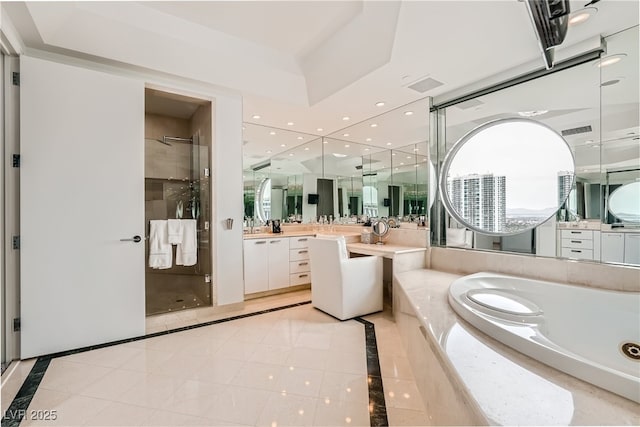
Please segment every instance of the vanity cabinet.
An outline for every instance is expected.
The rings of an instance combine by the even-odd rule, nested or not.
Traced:
[[[310,265],[308,247],[308,240],[314,236],[300,236],[298,237],[291,237],[290,242],[289,285],[294,286],[311,283]]]
[[[624,263],[627,264],[640,265],[640,233],[625,233],[624,240]]]
[[[633,265],[640,265],[640,233],[634,232],[602,232],[602,261],[606,262],[621,263]]]
[[[280,238],[276,239],[268,239],[268,290],[284,288],[289,286],[289,238]]]
[[[624,248],[625,246],[624,242],[625,238],[624,233],[617,232],[601,232],[602,254],[602,262],[624,263]]]
[[[269,289],[269,277],[267,273],[269,268],[269,248],[267,239],[252,239],[250,240],[244,240],[243,244],[244,256],[244,276],[245,294],[266,291]]]
[[[561,256],[566,258],[590,260],[600,260],[600,240],[599,231],[589,230],[581,230],[571,229],[569,230],[561,230]]]
[[[245,294],[249,294],[311,283],[311,279],[308,249],[308,240],[314,236],[309,235],[307,236],[284,237],[265,239],[244,239],[244,270]]]

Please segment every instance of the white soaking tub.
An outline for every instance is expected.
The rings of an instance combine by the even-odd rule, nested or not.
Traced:
[[[450,284],[448,300],[455,312],[464,319],[485,333],[505,344],[533,358],[576,377],[634,401],[640,403],[640,293],[611,291],[549,282],[485,272],[459,278]]]

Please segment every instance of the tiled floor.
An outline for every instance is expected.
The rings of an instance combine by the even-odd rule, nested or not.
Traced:
[[[21,425],[111,426],[228,425],[263,425],[272,427],[290,425],[369,425],[369,403],[364,328],[357,320],[341,322],[307,305],[287,309],[91,351],[53,359],[26,414],[43,414],[55,410],[57,420],[24,419]],[[424,409],[394,324],[388,312],[365,317],[375,324],[389,425],[425,425]]]

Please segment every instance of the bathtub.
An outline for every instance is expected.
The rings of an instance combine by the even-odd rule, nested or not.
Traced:
[[[456,279],[450,286],[448,297],[450,305],[459,316],[495,339],[533,358],[585,381],[640,403],[640,294],[636,292],[620,292],[581,287],[503,275],[495,273],[477,273]]]

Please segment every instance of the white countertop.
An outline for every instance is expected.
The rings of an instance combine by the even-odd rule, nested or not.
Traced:
[[[347,250],[350,252],[366,255],[370,255],[374,256],[378,255],[387,258],[392,258],[396,255],[405,253],[422,252],[426,251],[427,247],[417,247],[403,246],[391,244],[386,244],[382,245],[361,243],[347,243]]]
[[[640,425],[640,405],[554,369],[508,347],[484,334],[458,317],[448,303],[448,287],[459,275],[423,269],[396,274],[396,279],[410,300],[420,322],[425,328],[433,349],[447,362],[443,366],[448,376],[458,378],[462,393],[472,396],[490,424],[512,425]]]

